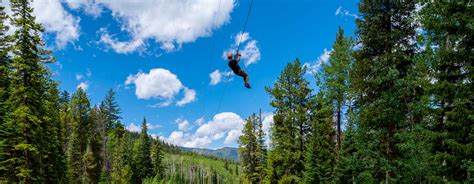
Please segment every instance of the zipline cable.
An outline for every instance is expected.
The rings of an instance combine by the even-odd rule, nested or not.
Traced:
[[[253,4],[253,0],[251,0],[251,1],[247,14],[245,22],[243,28],[241,32],[241,34],[244,34],[245,32],[248,21],[251,11]],[[237,49],[237,54],[238,52],[239,51],[242,39],[243,36],[241,35],[239,39],[239,41]]]
[[[244,34],[245,31],[247,26],[248,21],[252,8],[253,4],[253,0],[251,0],[247,14],[242,31],[239,33]],[[217,111],[218,113],[222,104],[223,99],[228,85],[228,81],[225,85],[224,90],[219,101],[218,108],[217,107]],[[241,35],[239,39],[239,41],[237,49],[236,54],[238,54],[240,47],[242,39],[243,36]]]

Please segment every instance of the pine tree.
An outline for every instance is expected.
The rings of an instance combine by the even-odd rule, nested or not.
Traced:
[[[9,73],[9,68],[11,63],[11,59],[8,55],[10,43],[9,39],[11,38],[5,33],[10,29],[6,24],[6,20],[10,17],[4,12],[5,7],[0,6],[0,124],[2,128],[4,125],[5,115],[7,110],[6,101],[8,99]]]
[[[255,129],[255,123],[257,116],[254,114],[248,118],[246,122],[242,131],[242,135],[239,138],[239,154],[241,165],[243,170],[242,171],[244,179],[250,183],[258,183],[258,179],[259,179],[256,167],[259,167],[258,156],[256,152],[257,146],[257,139]]]
[[[269,183],[275,183],[284,178],[284,182],[300,181],[303,175],[304,163],[304,156],[306,148],[306,142],[311,131],[310,127],[311,107],[311,90],[308,83],[303,77],[306,71],[306,67],[302,67],[297,58],[293,63],[289,63],[280,75],[273,88],[267,87],[266,89],[273,99],[270,105],[275,108],[274,123],[271,130],[271,135],[272,149],[269,153],[267,178]]]
[[[33,10],[30,6],[28,0],[16,0],[11,2],[11,9],[13,13],[12,23],[17,29],[12,37],[12,42],[11,53],[13,56],[11,64],[11,70],[9,92],[9,96],[7,101],[8,111],[6,115],[4,126],[9,133],[4,139],[6,145],[5,150],[9,153],[1,163],[8,171],[4,176],[10,181],[23,182],[27,183],[34,182],[46,182],[49,176],[45,173],[54,172],[44,162],[46,158],[54,160],[57,158],[47,158],[53,155],[47,150],[48,144],[54,144],[56,138],[43,135],[47,128],[54,126],[52,121],[45,115],[48,108],[45,102],[48,97],[47,85],[49,81],[48,69],[43,65],[54,60],[50,55],[50,51],[44,50],[40,35],[43,31],[43,27],[35,22],[35,18],[32,14]]]
[[[153,141],[154,143],[152,147],[152,151],[151,158],[152,158],[153,170],[154,176],[156,176],[159,180],[163,179],[165,170],[162,162],[164,158],[164,155],[162,146],[159,139],[155,141]]]
[[[73,128],[72,121],[73,123],[72,116],[71,101],[69,92],[65,91],[63,91],[60,95],[60,109],[59,114],[60,122],[61,122],[59,127],[61,132],[60,141],[62,144],[63,148],[63,152],[67,153],[69,143],[73,133]]]
[[[151,141],[149,135],[148,137],[147,128],[147,123],[145,117],[142,124],[142,129],[140,133],[139,138],[137,141],[137,146],[134,154],[135,160],[133,172],[134,177],[133,178],[134,182],[138,183],[142,183],[143,180],[148,177],[152,176],[153,170],[153,168],[152,161],[150,156],[151,152]]]
[[[429,55],[429,60],[431,72],[430,78],[432,84],[428,87],[430,98],[430,120],[427,125],[430,131],[434,146],[431,151],[433,164],[431,166],[436,173],[431,179],[435,182],[454,183],[459,182],[474,183],[474,163],[471,158],[474,153],[472,137],[474,128],[473,95],[473,54],[474,40],[472,36],[473,28],[472,23],[474,11],[472,2],[466,1],[453,1],[445,3],[434,2],[424,4],[425,6],[422,12],[422,19],[423,28],[426,32],[427,44],[427,48],[425,54]]]
[[[105,98],[102,102],[100,107],[102,112],[105,114],[106,114],[107,124],[107,129],[111,129],[116,127],[118,122],[121,118],[120,116],[121,110],[118,104],[115,99],[115,92],[113,89],[109,89]]]
[[[89,131],[90,126],[91,122],[90,111],[90,103],[85,92],[79,87],[76,92],[72,95],[71,102],[71,106],[72,126],[73,128],[71,137],[69,141],[68,148],[67,158],[68,170],[68,183],[79,183],[83,182],[83,176],[82,176],[85,172],[85,165],[83,161],[83,157],[87,150],[88,140],[88,136],[91,135]]]
[[[345,127],[344,138],[341,144],[341,149],[338,154],[339,156],[337,163],[336,173],[337,177],[337,183],[356,183],[355,178],[359,172],[358,167],[358,161],[356,156],[359,144],[357,140],[357,127],[355,127],[355,123],[354,114],[351,103],[349,101],[350,105],[348,111],[348,123]],[[362,149],[364,148],[359,148]]]
[[[47,108],[43,117],[47,123],[49,121],[49,125],[44,128],[44,132],[42,133],[43,139],[50,141],[44,143],[45,147],[41,148],[45,150],[43,162],[48,172],[43,175],[45,179],[46,183],[58,183],[65,182],[66,172],[65,153],[63,149],[63,136],[61,124],[62,124],[60,117],[60,100],[58,86],[58,82],[49,81],[47,87],[47,98],[44,102]]]
[[[118,122],[121,118],[119,115],[121,110],[118,104],[115,99],[115,91],[112,89],[110,89],[105,97],[105,98],[101,103],[100,107],[100,111],[103,116],[105,116],[104,118],[100,118],[101,126],[101,131],[103,146],[103,151],[104,169],[106,177],[107,183],[109,183],[110,179],[111,160],[109,159],[110,157],[109,148],[107,145],[107,141],[108,143],[107,137],[109,130],[115,128],[119,122]]]
[[[330,53],[329,64],[323,64],[322,74],[321,72],[322,81],[321,90],[325,93],[329,101],[331,106],[333,106],[333,113],[335,116],[336,138],[336,149],[339,150],[340,149],[342,133],[342,125],[344,117],[344,110],[347,106],[349,87],[349,72],[353,61],[352,56],[352,40],[344,37],[344,31],[340,26],[338,32],[336,36],[336,40],[333,45],[333,52]]]
[[[332,116],[333,106],[329,105],[333,100],[329,97],[324,97],[323,93],[319,93],[315,99],[317,106],[315,107],[314,118],[312,122],[312,133],[306,150],[304,182],[309,184],[314,183],[330,183],[334,182],[335,176],[334,170],[335,164],[335,153],[336,155],[334,144],[334,130],[332,126]]]
[[[0,6],[0,131],[0,140],[2,140],[0,143],[0,183],[7,179],[3,177],[9,172],[8,168],[3,164],[8,155],[4,148],[6,145],[4,140],[8,137],[8,132],[9,132],[6,128],[5,122],[7,110],[7,106],[6,101],[9,97],[8,93],[9,89],[9,68],[11,64],[11,59],[8,55],[9,47],[10,43],[9,38],[6,34],[9,28],[6,24],[6,20],[10,17],[4,11],[5,7]]]
[[[267,147],[265,143],[265,137],[266,135],[263,129],[263,125],[262,116],[261,110],[260,109],[260,113],[256,122],[255,129],[255,133],[257,140],[256,154],[257,158],[257,162],[258,164],[256,168],[255,168],[258,175],[259,180],[260,184],[266,176],[267,158]]]
[[[111,181],[117,183],[130,183],[132,175],[132,170],[131,166],[132,162],[132,155],[130,147],[131,143],[132,144],[128,138],[127,133],[124,127],[121,123],[118,123],[116,127],[112,133],[112,137],[110,141],[110,144],[113,149],[111,151],[112,160],[112,164]]]
[[[410,108],[410,103],[416,103],[415,97],[418,86],[414,86],[409,76],[414,65],[415,45],[414,13],[415,3],[411,1],[404,2],[382,1],[378,2],[370,1],[362,1],[359,5],[359,11],[363,17],[357,20],[357,31],[359,43],[363,46],[355,53],[356,61],[354,65],[354,69],[351,73],[356,105],[358,109],[359,129],[362,133],[361,138],[366,147],[362,151],[366,152],[363,159],[368,163],[360,175],[369,181],[373,180],[377,181],[396,182],[404,175],[397,175],[397,171],[402,169],[404,164],[399,161],[407,156],[398,148],[406,143],[406,137],[416,125],[420,123],[419,119],[413,117],[414,110]]]
[[[90,112],[90,123],[87,129],[87,147],[85,152],[82,158],[84,164],[85,170],[83,180],[86,183],[98,183],[100,175],[101,169],[101,150],[102,146],[101,143],[100,128],[101,130],[100,124],[101,112],[97,106],[93,107]]]

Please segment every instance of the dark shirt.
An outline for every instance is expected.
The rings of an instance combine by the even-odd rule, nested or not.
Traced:
[[[232,69],[233,72],[237,74],[241,69],[242,68],[238,65],[238,61],[237,61],[234,59],[233,59],[228,62],[228,66]]]

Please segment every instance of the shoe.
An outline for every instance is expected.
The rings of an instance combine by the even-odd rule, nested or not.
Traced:
[[[245,86],[246,88],[251,89],[251,87],[249,83],[246,83]]]

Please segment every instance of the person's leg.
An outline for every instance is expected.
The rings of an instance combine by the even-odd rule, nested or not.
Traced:
[[[245,83],[249,83],[249,80],[248,75],[245,71],[241,70],[240,70],[238,75],[242,77],[243,77]]]
[[[240,70],[239,75],[239,76],[243,77],[245,83],[245,87],[250,88],[249,79],[248,74],[242,70]]]

